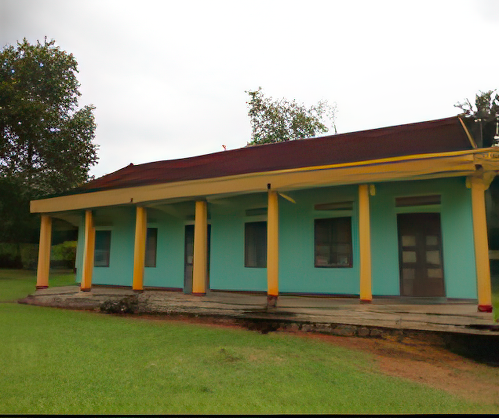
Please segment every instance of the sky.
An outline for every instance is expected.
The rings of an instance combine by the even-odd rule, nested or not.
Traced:
[[[77,58],[81,96],[80,105],[94,104],[99,161],[90,173],[98,177],[128,165],[200,155],[243,147],[252,139],[246,91],[262,87],[264,94],[275,99],[284,98],[311,106],[324,99],[337,107],[336,125],[339,133],[343,133],[448,117],[460,112],[453,105],[467,98],[473,100],[477,92],[499,88],[499,0],[368,1],[272,0],[135,1],[129,0],[0,0],[0,48],[26,38],[33,43],[46,37]]]

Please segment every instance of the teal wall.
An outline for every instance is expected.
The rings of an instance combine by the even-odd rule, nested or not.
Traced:
[[[280,241],[279,252],[280,259],[279,266],[279,288],[281,292],[352,294],[359,294],[359,258],[357,200],[357,186],[349,186],[345,187],[325,188],[286,193],[297,202],[294,204],[282,198],[279,199],[280,225],[279,237]],[[352,222],[353,266],[345,268],[315,268],[314,263],[314,220],[321,218],[346,217],[351,216]],[[354,201],[353,211],[314,211],[314,204],[337,202]]]
[[[339,294],[359,294],[358,190],[358,186],[343,186],[312,189],[285,193],[295,200],[295,204],[279,197],[279,292]],[[446,296],[452,298],[477,298],[470,190],[466,188],[464,178],[447,179],[375,184],[376,192],[371,198],[372,278],[373,295],[400,295],[397,222],[397,212],[440,212],[442,228],[444,272]],[[262,193],[210,201],[208,206],[211,229],[210,288],[219,290],[267,291],[266,268],[244,268],[244,232],[245,222],[266,220],[266,215],[246,216],[246,210],[267,207],[267,193]],[[144,286],[183,288],[184,276],[184,229],[194,210],[194,201],[171,206],[169,210],[148,209],[148,227],[158,228],[157,259],[156,267],[145,268]],[[135,211],[133,207],[95,210],[96,229],[111,229],[111,248],[110,267],[94,267],[93,283],[132,286]],[[336,216],[352,216],[353,266],[349,268],[315,268],[314,263],[314,219]],[[435,207],[395,208],[395,197],[441,194],[441,204]],[[353,201],[353,209],[345,211],[315,211],[314,204]],[[77,280],[81,281],[84,223],[82,214],[77,254]]]
[[[441,216],[441,222],[443,246],[444,278],[447,298],[477,298],[472,222],[471,201],[471,195],[470,190],[466,188],[464,178],[445,179],[405,182],[381,183],[376,185],[376,194],[370,198],[371,208],[372,275],[372,287],[373,295],[400,295],[397,223],[397,213],[422,212],[439,212]],[[441,205],[436,207],[395,208],[395,197],[426,195],[429,194],[441,194]]]
[[[244,234],[245,222],[250,222],[266,220],[266,215],[245,217],[245,210],[267,207],[267,193],[215,201],[209,205],[211,216],[211,246],[210,269],[210,289],[256,291],[267,291],[267,285],[266,268],[244,268]]]
[[[94,210],[94,221],[96,230],[111,230],[111,238],[110,261],[109,267],[94,267],[92,280],[92,284],[132,286],[133,277],[133,267],[135,224],[135,207],[127,208],[101,209]],[[156,267],[145,267],[144,286],[183,288],[184,276],[184,229],[185,221],[153,209],[148,209],[148,227],[158,228]],[[77,282],[81,282],[81,277],[83,258],[84,224],[84,215],[82,215],[79,231],[76,262],[77,270]]]
[[[148,227],[153,228],[158,228],[157,243],[156,267],[146,267],[144,274],[144,286],[179,288],[183,288],[184,282],[184,245],[185,221],[181,219],[149,209],[148,212]]]

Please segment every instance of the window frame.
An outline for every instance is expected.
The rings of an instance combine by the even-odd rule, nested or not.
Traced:
[[[314,218],[314,268],[353,268],[353,233],[352,228],[353,224],[351,215],[345,216],[326,217]],[[322,244],[323,247],[329,247],[328,264],[318,263],[318,258],[324,255],[319,252],[318,247],[322,245],[318,240],[318,225],[321,223],[325,224],[329,223],[330,225],[326,231],[327,239]],[[338,226],[334,227],[334,223],[348,221],[347,227],[344,232],[348,230],[348,238],[345,242],[339,241],[334,239],[334,235],[338,235]],[[337,261],[339,256],[346,256],[348,261],[347,263],[330,263],[335,257]],[[347,251],[339,252],[338,250],[334,251],[334,248],[340,246],[348,246]]]
[[[146,232],[146,239],[145,254],[144,267],[149,268],[156,268],[157,264],[157,254],[158,232],[158,228],[155,226],[148,226]],[[154,247],[153,250],[150,246],[150,231],[154,231],[153,230],[155,231],[154,242]],[[154,262],[149,265],[148,264],[148,252],[152,252],[153,251],[154,252],[153,256],[149,256],[154,259]]]
[[[99,268],[109,268],[110,266],[111,253],[112,235],[112,229],[103,227],[95,230],[94,254],[93,266]],[[98,251],[104,251],[102,250],[98,250],[97,247],[99,241],[97,238],[97,234],[108,233],[109,237],[107,248],[107,257],[104,257],[104,260],[108,263],[98,264],[96,261]]]
[[[244,268],[267,268],[267,220],[244,221]],[[249,254],[250,246],[251,246],[255,255],[255,260],[252,264],[249,259],[250,258]],[[252,231],[253,235],[249,235],[248,230],[252,226],[260,225],[260,230]],[[263,224],[265,227],[265,232],[262,234]],[[249,242],[250,239],[254,239],[254,242]]]

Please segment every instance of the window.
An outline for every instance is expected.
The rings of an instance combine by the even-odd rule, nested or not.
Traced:
[[[339,218],[321,219],[315,219],[315,267],[334,267],[338,268],[345,267],[352,267],[352,242],[351,221],[351,217],[337,217]]]
[[[314,207],[315,210],[327,211],[331,211],[352,210],[353,208],[353,201],[346,201],[344,202],[335,202],[331,203],[315,204]]]
[[[267,224],[266,220],[261,222],[250,222],[245,224],[245,267],[267,268]]]
[[[156,267],[156,263],[157,241],[157,228],[147,228],[146,244],[145,261],[145,267]]]
[[[441,205],[441,195],[428,195],[426,196],[420,196],[400,197],[396,198],[396,207],[418,206],[433,205]]]
[[[110,257],[111,231],[107,230],[97,230],[95,233],[95,239],[94,262],[94,267],[109,267]]]

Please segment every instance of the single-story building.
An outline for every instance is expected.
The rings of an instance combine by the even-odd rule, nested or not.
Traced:
[[[355,296],[365,303],[371,301],[373,296],[415,297],[478,300],[478,310],[491,311],[491,289],[484,193],[499,169],[499,148],[479,148],[459,116],[443,119],[365,131],[248,147],[188,158],[128,166],[61,195],[31,201],[31,212],[41,213],[41,228],[37,288],[48,287],[52,218],[63,219],[79,227],[77,258],[77,279],[83,291],[89,291],[93,285],[129,286],[138,292],[148,288],[160,288],[201,295],[211,290],[267,293],[270,305],[275,303],[280,293]]]

